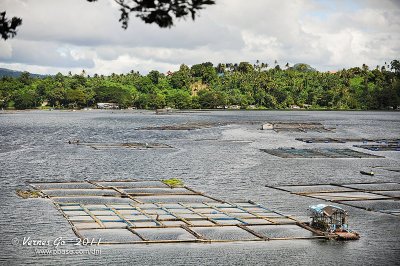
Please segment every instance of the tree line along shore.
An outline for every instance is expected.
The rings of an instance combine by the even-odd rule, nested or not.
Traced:
[[[59,73],[53,76],[35,77],[24,71],[19,77],[1,77],[0,82],[0,109],[73,108],[96,107],[98,103],[113,103],[120,108],[154,109],[167,107],[181,109],[210,109],[234,106],[238,109],[283,109],[296,108],[342,110],[365,110],[398,109],[400,105],[400,61],[394,60],[387,64],[370,69],[367,65],[331,72],[320,72],[306,64],[286,65],[282,67],[276,63],[272,66],[258,61],[254,64],[243,62],[236,64],[219,64],[215,66],[209,62],[193,65],[192,67],[182,64],[178,71],[163,73],[154,70],[145,75],[132,71],[126,74],[112,74],[108,76],[95,74],[91,76],[87,75],[84,70],[79,75],[70,73],[66,75]]]

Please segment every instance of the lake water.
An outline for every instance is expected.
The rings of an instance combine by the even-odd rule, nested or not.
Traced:
[[[169,115],[157,115],[149,111],[93,111],[39,111],[0,113],[0,263],[4,265],[37,264],[43,265],[66,264],[86,264],[173,265],[258,265],[312,264],[396,265],[400,260],[400,217],[343,206],[350,212],[350,227],[361,234],[361,240],[344,242],[316,240],[276,241],[243,243],[126,245],[100,246],[101,255],[36,255],[34,247],[20,244],[24,237],[51,241],[58,237],[75,238],[69,224],[47,199],[21,199],[14,194],[17,188],[27,189],[26,182],[60,180],[68,181],[126,179],[163,179],[177,177],[196,190],[230,202],[252,200],[286,214],[308,221],[307,206],[325,201],[295,195],[265,187],[265,185],[366,182],[385,181],[400,182],[400,173],[374,168],[375,176],[360,175],[359,170],[370,170],[375,166],[399,167],[400,152],[375,152],[354,148],[359,151],[385,156],[385,158],[363,159],[289,159],[279,158],[260,151],[261,148],[293,147],[300,148],[329,147],[352,148],[353,143],[337,144],[308,144],[296,141],[297,137],[400,138],[400,112],[335,112],[293,111],[213,111],[178,113]],[[336,128],[335,132],[279,132],[260,130],[261,124],[270,121],[283,121],[320,122],[330,128]],[[68,144],[68,140],[77,140],[84,142],[156,142],[171,145],[174,149],[157,149],[137,150],[127,149],[95,150],[89,147]],[[187,122],[221,122],[221,126],[185,131],[137,130],[142,127],[177,124],[182,124]],[[69,243],[67,249],[80,250]]]

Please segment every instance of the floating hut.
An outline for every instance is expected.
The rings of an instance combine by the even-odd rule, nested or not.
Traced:
[[[171,108],[169,107],[165,107],[167,108],[160,109],[156,109],[156,113],[157,115],[168,114],[174,113],[178,110],[176,109]]]
[[[337,206],[321,204],[310,206],[311,214],[312,212],[312,221],[310,225],[321,230],[325,231],[334,232],[337,230],[347,230],[348,228],[347,222],[348,218],[348,213],[343,209]]]
[[[100,109],[119,109],[119,107],[117,103],[97,103],[97,108]]]
[[[348,229],[348,213],[343,209],[337,206],[321,204],[310,206],[312,220],[310,224],[311,227],[324,232],[336,235],[338,239],[345,240],[354,240],[359,239],[359,234]]]

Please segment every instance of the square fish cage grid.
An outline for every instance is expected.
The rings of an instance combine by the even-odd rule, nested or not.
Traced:
[[[273,186],[266,186],[271,188],[280,190],[294,194],[328,201],[342,204],[362,209],[389,214],[397,216],[400,216],[400,183],[394,182],[373,182],[371,183],[355,183],[339,184],[335,183],[325,184],[316,184]]]
[[[252,202],[243,202],[231,203],[222,201],[203,194],[185,186],[181,187],[172,187],[158,180],[142,181],[116,181],[55,182],[29,183],[53,202],[56,207],[69,222],[74,232],[79,238],[97,239],[103,244],[169,243],[182,242],[217,242],[256,241],[325,238],[309,231],[300,226],[300,222],[294,218],[269,209],[259,204]]]
[[[282,158],[382,158],[382,156],[375,155],[361,152],[350,149],[344,148],[346,149],[327,148],[313,149],[306,149],[284,148],[280,148],[276,149],[259,149],[262,151],[275,156]]]

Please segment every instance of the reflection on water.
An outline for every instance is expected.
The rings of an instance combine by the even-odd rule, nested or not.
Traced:
[[[35,255],[34,248],[20,244],[12,245],[13,237],[21,240],[25,237],[48,240],[60,237],[71,239],[76,238],[68,223],[47,199],[19,199],[15,194],[15,189],[24,187],[26,181],[131,179],[160,179],[178,177],[195,189],[228,201],[253,200],[273,209],[308,220],[306,208],[310,205],[324,202],[271,189],[264,186],[293,184],[371,182],[376,181],[399,182],[399,173],[387,171],[382,168],[374,168],[375,176],[360,175],[359,170],[370,170],[374,166],[398,167],[400,159],[400,152],[374,152],[353,148],[355,150],[385,156],[385,158],[357,159],[289,159],[279,158],[259,151],[283,147],[308,148],[352,148],[352,143],[307,143],[296,141],[295,137],[399,138],[400,126],[400,115],[396,112],[361,112],[243,111],[187,113],[158,116],[151,112],[127,111],[50,112],[36,111],[12,114],[0,113],[0,234],[0,260],[11,264],[32,263],[36,264],[77,263],[81,261],[148,265],[171,264],[181,265],[194,264],[319,264],[360,264],[396,264],[400,247],[399,217],[365,211],[345,206],[350,211],[350,226],[361,234],[361,240],[352,242],[316,241],[280,241],[260,243],[214,244],[184,244],[137,246],[101,246],[101,255],[63,255],[53,256]],[[336,128],[335,132],[278,132],[260,130],[261,123],[269,121],[319,122],[330,128]],[[68,144],[68,140],[78,140],[82,142],[105,143],[166,143],[174,149],[113,149],[95,150],[89,147]],[[221,123],[221,126],[194,130],[136,130],[142,128],[185,123]],[[80,249],[71,245],[69,249]]]

